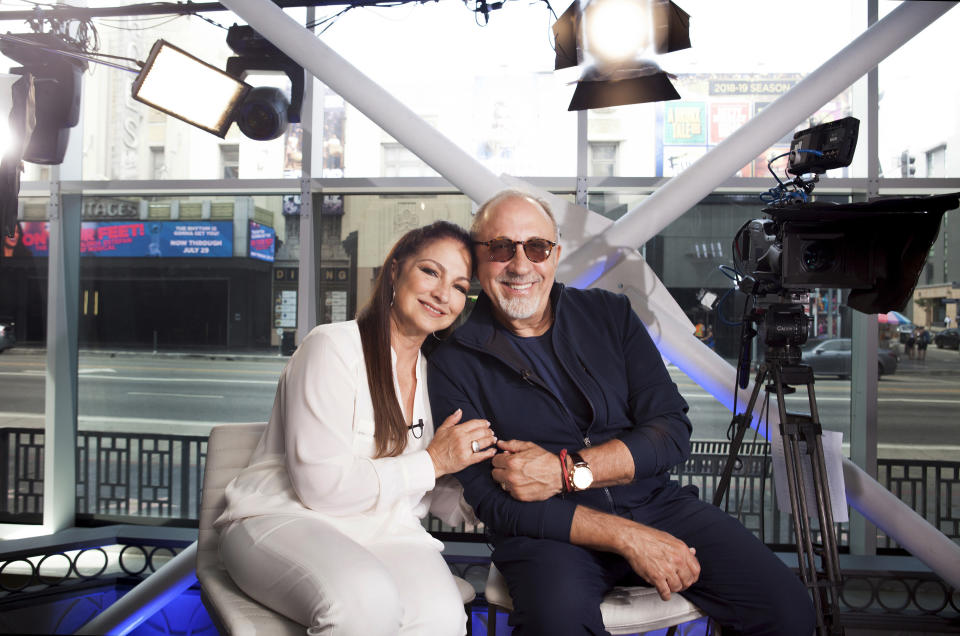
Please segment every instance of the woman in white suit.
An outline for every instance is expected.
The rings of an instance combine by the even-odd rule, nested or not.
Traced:
[[[227,509],[214,525],[221,531],[220,555],[233,580],[251,597],[307,627],[307,634],[458,635],[465,633],[465,615],[458,589],[440,553],[443,545],[427,533],[419,521],[427,513],[436,479],[493,456],[495,439],[486,420],[459,423],[460,413],[450,414],[435,432],[427,394],[425,361],[420,350],[426,336],[450,327],[465,306],[472,265],[470,237],[461,227],[442,221],[409,232],[394,246],[381,269],[373,295],[356,320],[318,326],[303,340],[281,376],[270,421],[247,467],[226,488]]]

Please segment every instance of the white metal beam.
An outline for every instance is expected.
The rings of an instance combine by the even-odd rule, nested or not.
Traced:
[[[54,166],[48,207],[49,235],[46,362],[43,526],[45,531],[56,532],[73,526],[76,507],[76,479],[78,379],[79,267],[82,203],[81,195],[62,194],[59,187],[59,168]]]

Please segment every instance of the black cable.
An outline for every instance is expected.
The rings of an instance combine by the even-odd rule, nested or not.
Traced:
[[[542,2],[546,4],[548,9],[552,15],[555,22],[558,18],[558,17],[549,1],[550,0],[541,0]]]
[[[97,59],[93,56],[102,56],[131,61],[141,66],[144,64],[132,58],[127,58],[119,56],[114,56],[92,52],[80,52],[63,49],[49,47],[40,45],[33,41],[25,40],[9,34],[0,34],[0,38],[35,47],[39,50],[42,50],[64,56],[104,65],[121,70],[138,73],[140,68],[134,69],[102,60]]]

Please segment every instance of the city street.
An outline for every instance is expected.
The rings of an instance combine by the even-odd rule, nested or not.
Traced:
[[[271,409],[278,377],[288,358],[279,356],[209,355],[153,355],[148,352],[115,354],[81,353],[79,368],[79,428],[83,430],[166,433],[188,435],[207,435],[211,426],[221,422],[267,421]],[[23,349],[13,349],[0,356],[0,426],[39,427],[43,426],[45,357],[37,352]]]
[[[277,379],[287,359],[278,355],[166,354],[137,353],[80,353],[79,392],[80,430],[171,433],[204,436],[218,422],[266,421],[272,405]],[[896,373],[882,378],[879,391],[879,456],[886,457],[953,460],[960,457],[960,427],[955,416],[960,406],[960,355],[957,351],[930,349],[926,362],[902,359]],[[12,427],[43,427],[45,356],[38,350],[14,348],[0,356],[0,425]],[[729,411],[672,365],[669,371],[689,404],[695,440],[724,440],[730,420]],[[820,417],[825,429],[843,432],[845,443],[849,437],[849,381],[830,378],[817,378],[815,386]],[[801,393],[790,400],[790,409],[806,410],[806,397]]]

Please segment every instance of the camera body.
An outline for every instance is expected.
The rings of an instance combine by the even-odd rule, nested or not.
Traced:
[[[748,221],[735,238],[735,266],[745,277],[745,292],[759,296],[774,294],[807,292],[817,287],[851,289],[847,305],[865,313],[878,313],[904,309],[914,289],[930,248],[938,235],[943,213],[960,205],[960,192],[945,195],[879,198],[869,202],[838,205],[815,203],[782,208],[768,208],[763,211],[769,217]]]

